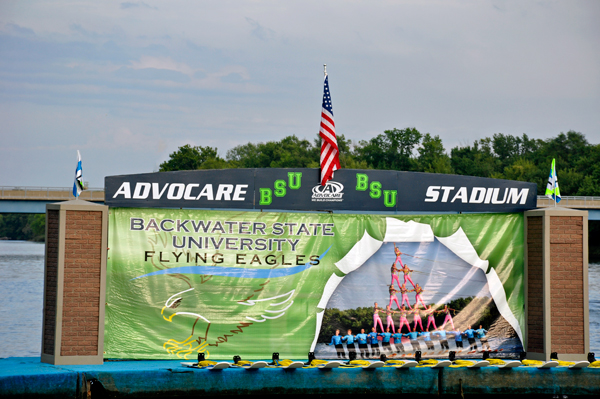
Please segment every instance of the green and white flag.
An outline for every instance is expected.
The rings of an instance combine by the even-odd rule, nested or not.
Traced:
[[[555,159],[553,159],[550,173],[546,190],[545,195],[552,199],[554,199],[556,203],[560,202],[561,198],[560,192],[557,180],[555,165]]]

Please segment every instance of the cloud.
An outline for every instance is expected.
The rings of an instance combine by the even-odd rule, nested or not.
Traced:
[[[147,9],[158,10],[158,8],[157,7],[153,7],[144,2],[124,2],[120,4],[120,8],[123,9],[143,8]]]
[[[162,81],[160,80],[184,83],[189,83],[191,80],[189,76],[180,72],[171,70],[151,68],[137,69],[123,67],[115,72],[115,76],[121,77],[121,78],[133,80],[133,79],[140,80],[149,80]]]
[[[192,89],[205,90],[223,90],[232,92],[255,93],[260,93],[265,92],[265,88],[259,85],[250,83],[251,78],[247,68],[239,65],[228,65],[220,67],[217,71],[210,72],[202,68],[193,68],[186,63],[178,62],[169,57],[162,57],[142,56],[139,60],[131,61],[128,68],[142,72],[136,75],[135,77],[143,79],[168,80],[185,84],[186,90]],[[166,74],[165,71],[172,71],[187,76],[187,80],[172,74]],[[119,71],[119,76],[125,76],[125,72],[123,70]],[[134,75],[127,74],[127,76],[134,77]]]
[[[98,33],[86,30],[79,24],[70,24],[69,29],[85,37],[93,39],[97,39],[101,37]]]
[[[266,28],[262,26],[255,20],[246,16],[246,21],[253,27],[252,32],[251,30],[252,35],[263,41],[269,41],[275,39],[275,33],[272,29]]]
[[[188,65],[184,63],[180,63],[173,60],[169,57],[161,57],[143,56],[137,61],[131,61],[131,68],[138,70],[151,68],[151,69],[176,71],[189,76],[194,76],[195,70]]]
[[[7,32],[15,36],[24,37],[35,37],[35,33],[32,29],[20,26],[16,24],[15,24],[10,23],[5,25]]]

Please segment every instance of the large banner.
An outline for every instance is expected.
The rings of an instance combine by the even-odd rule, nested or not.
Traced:
[[[112,208],[110,212],[105,344],[106,358],[173,359],[195,359],[200,352],[210,359],[231,359],[235,354],[247,359],[269,359],[274,351],[282,357],[305,359],[310,350],[323,357],[348,356],[353,350],[366,357],[385,353],[390,356],[422,350],[440,355],[449,350],[460,350],[458,339],[463,340],[464,355],[487,343],[491,350],[522,351],[522,331],[524,324],[523,247],[523,214],[492,214],[397,216],[219,211],[164,209]],[[362,329],[367,335],[374,327],[375,333],[372,345],[360,346]],[[335,338],[337,329],[346,339]]]

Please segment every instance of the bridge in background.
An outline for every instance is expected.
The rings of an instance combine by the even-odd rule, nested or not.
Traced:
[[[45,213],[45,204],[70,200],[74,199],[71,188],[43,187],[14,187],[0,186],[0,213]],[[559,206],[562,207],[589,211],[589,220],[600,220],[600,197],[589,197],[563,196]],[[104,188],[92,188],[81,192],[80,199],[92,202],[100,203],[104,202]],[[554,206],[554,201],[545,196],[538,196],[537,201],[538,208]]]
[[[600,220],[600,197],[584,196],[562,196],[560,203],[556,205],[565,208],[584,210],[588,211],[588,220]],[[546,196],[537,196],[537,207],[540,208],[551,207],[555,206],[555,202]]]
[[[72,188],[48,187],[30,187],[24,186],[16,187],[0,186],[0,213],[46,213],[46,204],[64,201],[73,200]],[[82,192],[80,196],[82,200],[98,203],[104,203],[104,188],[92,188]]]

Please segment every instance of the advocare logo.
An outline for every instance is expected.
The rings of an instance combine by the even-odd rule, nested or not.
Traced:
[[[318,185],[313,187],[312,192],[312,202],[341,202],[344,194],[343,192],[344,186],[338,182],[328,181],[325,186]]]

